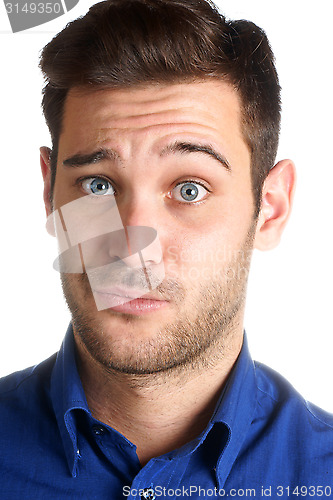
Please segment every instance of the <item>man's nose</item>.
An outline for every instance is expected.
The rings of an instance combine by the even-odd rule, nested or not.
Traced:
[[[160,264],[162,260],[162,251],[157,232],[154,228],[147,226],[125,226],[123,230],[115,232],[106,236],[108,241],[108,253],[111,261],[120,260],[128,267],[135,269]]]
[[[157,223],[153,208],[145,198],[139,200],[133,200],[118,204],[118,209],[124,228],[122,232],[117,232],[116,238],[112,238],[109,247],[109,253],[110,257],[119,257],[128,267],[135,268],[141,268],[144,266],[151,266],[162,263],[162,250],[157,229]]]
[[[122,196],[116,198],[117,208],[124,227],[127,226],[145,226],[154,227],[156,224],[156,216],[158,201],[154,195],[148,192],[154,189],[145,189],[143,185],[140,190],[132,186],[129,186]],[[137,180],[136,184],[142,183],[143,179]]]

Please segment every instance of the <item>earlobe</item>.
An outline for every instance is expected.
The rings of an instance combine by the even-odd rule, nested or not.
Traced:
[[[296,180],[295,164],[290,160],[282,160],[270,171],[264,183],[262,195],[262,203],[257,225],[254,247],[260,250],[268,250],[276,247],[280,240],[282,233],[290,215],[295,190]]]
[[[41,168],[44,184],[44,191],[43,193],[44,203],[46,211],[46,215],[48,216],[52,213],[51,198],[50,196],[51,192],[51,177],[50,156],[51,152],[50,148],[44,146],[40,148],[40,162]]]

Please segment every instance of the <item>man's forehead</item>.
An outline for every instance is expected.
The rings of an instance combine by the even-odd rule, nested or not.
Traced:
[[[209,79],[202,81],[177,83],[173,84],[160,84],[118,89],[97,89],[91,90],[84,87],[76,87],[70,90],[66,103],[61,144],[65,147],[64,154],[70,156],[80,153],[91,153],[98,147],[117,149],[123,157],[128,156],[125,152],[131,142],[133,151],[134,141],[141,145],[149,146],[158,152],[179,141],[202,146],[213,146],[223,156],[232,158],[232,151],[238,152],[245,149],[244,154],[248,156],[248,147],[244,143],[241,128],[239,96],[232,86],[222,81]]]
[[[171,106],[176,109],[181,107],[202,110],[207,109],[207,103],[214,102],[216,106],[227,106],[232,109],[237,113],[240,109],[240,101],[238,93],[231,85],[224,81],[211,78],[203,80],[187,82],[187,81],[168,84],[151,84],[134,86],[123,88],[108,88],[90,87],[84,86],[71,88],[68,93],[65,104],[65,113],[69,111],[82,109],[82,102],[84,101],[85,105],[103,114],[103,110],[110,112],[114,107],[116,115],[121,110],[125,113],[141,114],[142,111],[151,112]],[[111,108],[106,109],[106,102]]]

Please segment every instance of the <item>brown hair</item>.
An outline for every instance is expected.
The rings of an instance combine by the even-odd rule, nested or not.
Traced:
[[[258,214],[261,203],[261,193],[264,180],[274,163],[277,150],[280,124],[280,88],[274,62],[274,57],[265,33],[254,24],[246,20],[230,21],[220,14],[212,2],[204,0],[107,0],[91,7],[86,15],[68,24],[42,51],[40,66],[47,82],[43,90],[43,110],[52,138],[51,168],[52,172],[52,189],[55,181],[58,142],[61,131],[63,110],[67,93],[71,87],[83,85],[94,88],[122,88],[153,83],[170,83],[200,80],[207,78],[223,79],[234,87],[240,95],[242,110],[242,132],[251,152],[251,170],[253,191]]]

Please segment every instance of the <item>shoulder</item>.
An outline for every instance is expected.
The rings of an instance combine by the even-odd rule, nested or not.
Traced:
[[[255,362],[255,366],[258,394],[258,404],[262,407],[271,407],[278,411],[289,411],[294,417],[296,413],[301,420],[303,418],[313,425],[327,427],[327,431],[333,431],[333,414],[326,411],[311,403],[304,399],[292,385],[292,384],[276,371],[261,363]]]
[[[27,406],[32,403],[32,400],[37,400],[43,398],[49,392],[51,375],[53,367],[55,362],[56,354],[51,356],[51,357],[39,364],[11,374],[0,379],[0,405],[2,409],[1,413],[7,413],[13,405],[17,408]]]
[[[256,430],[257,439],[266,441],[268,453],[267,460],[272,456],[272,449],[275,455],[280,460],[287,461],[289,470],[300,472],[304,475],[333,478],[333,415],[305,400],[285,378],[267,366],[256,362],[255,367],[257,386],[257,406],[253,426]]]

